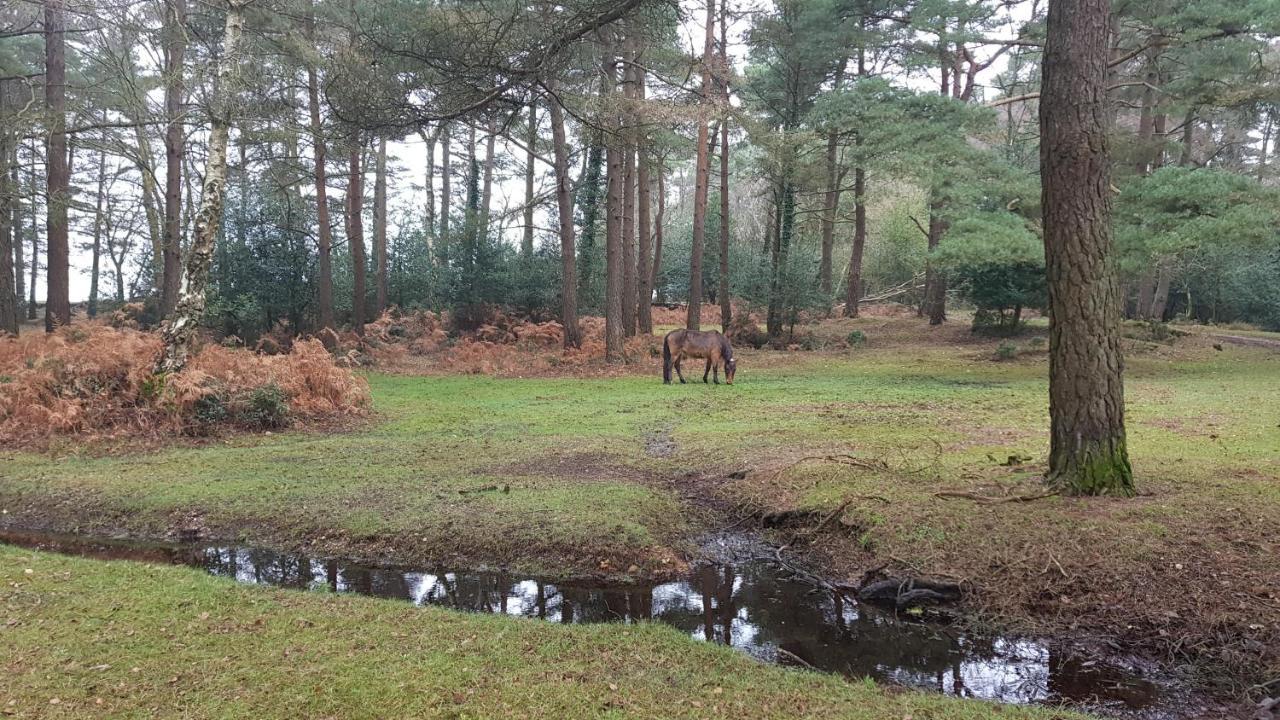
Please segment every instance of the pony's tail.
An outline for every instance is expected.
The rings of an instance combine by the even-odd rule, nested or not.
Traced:
[[[672,359],[669,344],[669,334],[663,338],[663,377],[664,383],[670,383],[671,379]]]

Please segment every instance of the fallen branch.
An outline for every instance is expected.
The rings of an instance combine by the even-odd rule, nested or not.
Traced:
[[[815,666],[805,660],[794,653],[780,647],[776,648],[776,653],[810,669],[817,670]]]
[[[820,455],[806,456],[792,462],[776,470],[770,479],[772,481],[778,479],[783,473],[809,461],[821,461],[834,463],[871,470],[889,470],[888,465],[882,461],[878,460],[869,461],[847,454],[832,454],[830,455]]]
[[[1052,491],[1040,494],[999,497],[984,496],[975,493],[959,491],[939,491],[934,493],[935,497],[946,499],[956,498],[963,499],[968,499],[980,504],[988,505],[1018,502],[1029,502],[1056,496],[1060,493]]]

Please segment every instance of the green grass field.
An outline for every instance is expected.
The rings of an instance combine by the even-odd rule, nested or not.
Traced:
[[[1140,496],[1131,500],[1053,498],[988,504],[935,494],[955,491],[989,499],[1039,492],[1035,478],[1048,452],[1045,352],[1024,340],[1014,361],[994,362],[995,341],[974,341],[956,327],[935,337],[901,319],[833,322],[830,333],[866,329],[869,347],[840,353],[742,352],[738,385],[661,385],[657,366],[616,378],[501,379],[478,376],[369,376],[377,417],[369,425],[339,434],[289,433],[115,454],[65,447],[50,453],[9,453],[0,485],[0,523],[9,526],[163,538],[182,528],[199,528],[209,537],[400,563],[467,567],[502,566],[518,572],[556,576],[673,574],[695,553],[697,535],[745,513],[811,509],[820,516],[849,500],[848,508],[801,552],[836,576],[856,578],[868,567],[885,564],[902,572],[948,576],[970,583],[970,610],[1016,626],[1059,631],[1084,622],[1138,649],[1165,651],[1175,637],[1204,639],[1191,653],[1240,682],[1280,668],[1280,660],[1266,651],[1280,635],[1280,573],[1275,561],[1280,524],[1280,353],[1245,346],[1214,351],[1205,340],[1183,339],[1172,347],[1137,344],[1128,357],[1127,392],[1130,447]],[[822,461],[829,454],[852,454],[864,467]],[[675,443],[671,453],[653,451],[654,438]]]

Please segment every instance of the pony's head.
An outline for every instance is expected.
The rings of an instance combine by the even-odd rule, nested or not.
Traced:
[[[729,358],[725,360],[724,367],[725,377],[727,384],[732,385],[733,383],[736,370],[736,358]]]

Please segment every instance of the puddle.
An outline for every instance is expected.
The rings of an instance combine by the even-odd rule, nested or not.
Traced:
[[[727,644],[763,660],[946,693],[1013,703],[1065,704],[1136,717],[1169,717],[1157,707],[1171,702],[1157,683],[1136,669],[1124,669],[1080,656],[1066,647],[1027,638],[973,636],[945,626],[909,621],[882,610],[854,602],[788,578],[765,561],[732,562],[731,557],[699,568],[684,580],[654,585],[599,587],[559,584],[497,572],[456,572],[365,567],[355,563],[227,545],[142,544],[75,537],[0,531],[0,542],[98,559],[122,559],[191,566],[245,583],[357,593],[473,612],[498,613],[563,623],[657,621],[674,627],[694,638]]]

